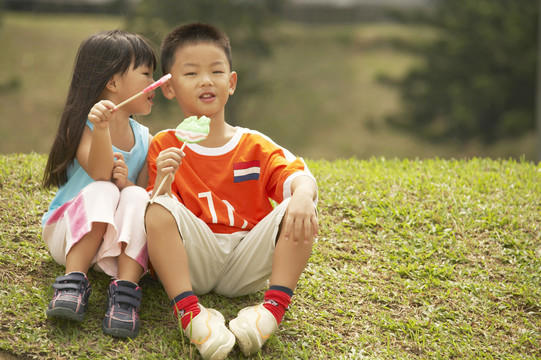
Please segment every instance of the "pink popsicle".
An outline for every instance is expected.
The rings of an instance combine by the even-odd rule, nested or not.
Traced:
[[[155,89],[164,84],[166,81],[170,79],[172,75],[170,73],[165,75],[164,76],[152,84],[145,88],[142,92],[142,93],[146,93]]]
[[[140,92],[131,97],[117,105],[114,109],[117,109],[129,102],[140,96],[157,88],[162,85],[171,78],[171,74],[170,73],[165,75],[161,78],[144,89]]]

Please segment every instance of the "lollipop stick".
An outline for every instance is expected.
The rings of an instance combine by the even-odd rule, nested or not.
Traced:
[[[165,177],[163,178],[159,186],[155,192],[154,192],[153,196],[150,201],[152,203],[153,203],[155,199],[158,195],[162,189],[166,181],[170,176],[171,178],[172,173],[170,173]]]

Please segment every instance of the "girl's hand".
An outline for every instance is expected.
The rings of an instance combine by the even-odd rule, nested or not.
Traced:
[[[128,168],[126,163],[125,163],[123,155],[120,153],[115,152],[113,155],[115,159],[112,174],[112,182],[121,190],[125,188],[129,184],[128,177]]]
[[[94,105],[88,114],[88,118],[91,123],[96,127],[102,129],[108,128],[111,120],[115,111],[116,111],[115,104],[110,101],[106,100],[102,100]]]

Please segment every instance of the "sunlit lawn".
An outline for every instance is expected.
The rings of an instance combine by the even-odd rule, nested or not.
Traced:
[[[389,160],[374,158],[369,160],[308,161],[320,187],[320,238],[298,286],[291,308],[278,332],[255,358],[268,359],[473,359],[537,359],[541,357],[541,209],[541,169],[533,163],[482,159],[465,161],[443,160]],[[105,294],[109,279],[102,274],[90,272],[93,292],[85,322],[81,325],[48,320],[44,310],[52,295],[51,282],[64,271],[50,257],[41,239],[40,219],[53,194],[38,187],[46,157],[32,154],[0,156],[0,335],[0,358],[9,354],[29,358],[91,359],[96,358],[176,359],[199,357],[181,336],[172,317],[169,303],[161,286],[147,277],[141,282],[144,292],[139,337],[129,341],[117,340],[103,334],[100,327],[105,308]],[[221,310],[229,321],[240,308],[258,301],[261,294],[231,300],[212,294],[200,297],[203,304]],[[243,359],[236,347],[229,358]]]

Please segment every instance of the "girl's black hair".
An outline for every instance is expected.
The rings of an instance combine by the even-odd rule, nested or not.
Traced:
[[[76,58],[66,103],[61,117],[56,136],[49,155],[43,178],[43,187],[48,188],[54,186],[61,186],[67,182],[67,170],[75,158],[77,149],[84,130],[88,114],[95,103],[99,101],[99,97],[109,80],[116,74],[123,74],[132,67],[148,66],[155,70],[156,66],[156,58],[153,50],[148,40],[136,34],[120,30],[112,30],[91,35],[81,43]]]

